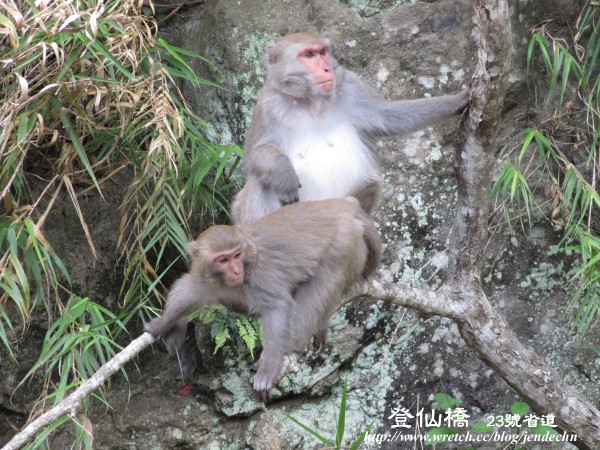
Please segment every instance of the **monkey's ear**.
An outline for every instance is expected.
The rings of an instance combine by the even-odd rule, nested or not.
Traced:
[[[192,257],[194,259],[198,258],[200,253],[200,248],[197,242],[196,241],[192,241],[187,244],[187,250],[188,252]]]
[[[265,63],[267,66],[276,64],[278,61],[279,57],[279,53],[275,44],[270,44],[272,45],[267,46],[265,54]]]

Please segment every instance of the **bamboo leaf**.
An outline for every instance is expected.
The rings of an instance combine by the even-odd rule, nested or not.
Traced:
[[[335,448],[335,444],[320,434],[315,430],[311,429],[311,428],[292,416],[285,414],[285,415],[297,425],[299,426],[321,441],[324,444],[329,447]]]
[[[347,379],[346,379],[343,386],[341,402],[339,410],[339,414],[337,423],[336,438],[336,448],[340,449],[342,445],[345,428],[346,401],[347,389]]]
[[[85,150],[73,125],[68,115],[63,112],[60,116],[61,121],[67,132],[79,159],[83,164],[93,182],[100,194],[101,190]],[[62,110],[62,105],[56,96],[52,96],[52,102],[54,107],[58,110]]]

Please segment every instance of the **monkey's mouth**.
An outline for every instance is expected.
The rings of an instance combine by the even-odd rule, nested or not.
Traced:
[[[227,280],[227,284],[232,287],[237,286],[242,284],[244,277],[242,276],[240,276],[235,278],[231,277]]]
[[[331,80],[327,80],[318,82],[315,84],[318,86],[322,89],[326,91],[328,91],[332,89],[334,84],[334,80],[332,78]]]

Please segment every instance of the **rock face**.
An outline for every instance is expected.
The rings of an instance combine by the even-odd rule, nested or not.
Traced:
[[[91,411],[96,448],[316,448],[319,442],[284,416],[287,412],[334,441],[343,380],[348,380],[346,439],[351,443],[374,420],[373,432],[395,434],[394,409],[405,407],[414,415],[421,408],[430,413],[434,394],[443,392],[462,400],[472,424],[488,417],[509,413],[512,402],[519,400],[507,385],[471,353],[450,320],[422,317],[373,299],[358,298],[343,306],[331,320],[328,346],[319,352],[299,358],[296,372],[283,379],[267,412],[253,399],[250,382],[256,367],[250,356],[229,346],[213,356],[211,342],[198,330],[200,370],[191,396],[180,396],[177,389],[182,383],[160,344],[142,355],[139,374],[131,368],[129,384],[115,379],[109,397],[113,410],[107,411],[97,403]],[[405,1],[313,0],[266,1],[208,0],[183,12],[164,29],[168,41],[215,60],[220,72],[199,65],[195,70],[225,87],[218,91],[189,92],[186,96],[212,124],[214,140],[241,145],[264,74],[262,63],[263,48],[283,35],[298,31],[317,31],[331,37],[338,62],[356,72],[389,99],[410,98],[458,92],[468,86],[477,56],[477,34],[473,26],[470,0]],[[383,200],[375,216],[385,244],[385,260],[379,275],[383,280],[400,280],[435,289],[444,277],[445,246],[455,201],[452,143],[458,120],[402,137],[378,142],[380,162],[384,175]],[[513,326],[518,336],[592,399],[600,400],[598,355],[569,332],[568,302],[572,262],[547,251],[561,239],[539,215],[531,229],[511,234],[506,226],[498,227],[490,240],[485,275],[485,291]],[[524,69],[530,27],[544,19],[545,11],[563,11],[568,18],[581,4],[570,1],[513,1],[514,66],[500,143],[510,142],[523,126],[520,118],[532,107]],[[1,408],[22,413],[28,410],[26,400],[10,408],[10,384],[2,388]],[[398,442],[366,443],[364,448],[398,449]],[[60,449],[72,438],[66,432],[54,439],[53,446]],[[13,431],[1,429],[0,443]],[[413,435],[413,425],[403,433]]]

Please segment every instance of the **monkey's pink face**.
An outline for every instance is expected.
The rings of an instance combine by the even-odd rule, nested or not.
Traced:
[[[330,55],[329,47],[322,45],[315,45],[303,47],[298,51],[298,60],[307,70],[312,76],[314,81],[318,88],[324,92],[330,92],[334,86],[334,73],[332,69]]]
[[[244,281],[244,253],[242,249],[237,248],[230,251],[219,253],[213,259],[213,270],[221,275],[222,280],[226,286],[233,287],[241,286]]]

